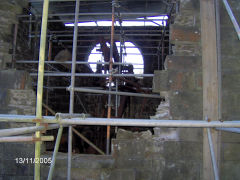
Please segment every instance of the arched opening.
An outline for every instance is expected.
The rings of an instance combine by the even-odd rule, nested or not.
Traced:
[[[123,47],[123,51],[122,62],[128,64],[132,64],[133,66],[133,70],[134,74],[143,74],[144,70],[144,64],[143,57],[139,49],[131,42],[125,42]],[[91,69],[92,67],[93,72],[96,72],[97,68],[96,62],[104,62],[104,59],[103,54],[100,49],[100,44],[97,44],[93,49],[91,52],[90,56],[89,54],[88,62],[92,63],[90,65]],[[118,52],[120,55],[120,42],[116,42],[117,50],[118,48]],[[110,45],[111,44],[107,43],[107,46],[110,47]]]

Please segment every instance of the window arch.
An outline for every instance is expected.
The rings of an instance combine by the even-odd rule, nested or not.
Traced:
[[[122,62],[125,63],[129,63],[133,65],[133,70],[134,74],[143,74],[144,70],[144,64],[143,57],[139,49],[131,42],[125,42],[124,44]],[[104,58],[101,51],[100,50],[100,44],[97,44],[92,50],[87,61],[91,63],[90,66],[94,73],[95,72],[96,72],[97,65],[93,63],[100,62],[104,62]],[[118,52],[120,55],[120,42],[116,42],[117,50],[118,48]],[[110,45],[111,44],[107,43],[107,46],[110,47]]]

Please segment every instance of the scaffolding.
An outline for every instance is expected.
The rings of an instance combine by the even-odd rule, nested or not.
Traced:
[[[0,115],[0,122],[12,122],[31,123],[36,124],[36,126],[25,128],[19,128],[0,130],[0,142],[23,142],[30,141],[35,142],[35,159],[40,159],[41,155],[41,141],[53,141],[53,136],[42,136],[41,133],[42,130],[58,129],[57,137],[52,158],[52,162],[49,171],[48,180],[52,180],[56,160],[56,156],[59,148],[61,136],[62,136],[63,127],[69,127],[68,140],[68,172],[67,179],[71,180],[71,170],[72,148],[72,131],[76,131],[72,127],[72,125],[92,125],[107,126],[107,144],[106,151],[109,155],[110,137],[109,131],[111,126],[131,126],[154,127],[188,127],[193,128],[197,127],[202,128],[206,128],[207,135],[215,180],[219,179],[218,169],[214,151],[214,146],[211,129],[222,131],[240,133],[240,120],[232,121],[222,121],[218,118],[209,120],[207,115],[204,120],[155,120],[133,119],[119,119],[111,117],[111,95],[124,95],[131,96],[137,93],[128,93],[122,94],[116,90],[114,93],[109,85],[109,91],[103,91],[80,88],[75,87],[75,78],[78,74],[75,73],[76,65],[84,62],[76,62],[77,41],[78,33],[78,22],[79,12],[80,0],[76,0],[75,18],[74,25],[74,33],[72,57],[72,62],[64,62],[72,65],[72,73],[67,75],[71,77],[71,84],[68,89],[70,92],[70,101],[69,114],[66,115],[57,113],[56,116],[42,116],[43,83],[44,75],[51,76],[48,74],[44,73],[45,55],[47,32],[48,13],[49,5],[49,0],[44,0],[43,6],[41,39],[39,56],[37,96],[36,116],[10,115]],[[109,95],[108,102],[108,118],[93,118],[85,117],[84,115],[74,114],[74,91],[89,92],[107,94]],[[109,77],[110,84],[114,76],[118,77],[124,76],[139,77],[137,76],[146,77],[153,77],[153,75],[128,75],[114,74],[112,73],[113,59],[113,52],[114,24],[115,20],[114,18],[116,1],[113,0],[112,5],[112,21],[111,40],[110,63],[105,63],[110,65],[109,74],[102,75],[102,77]],[[225,6],[232,20],[239,37],[239,27],[226,0],[223,0]],[[35,163],[34,176],[34,180],[40,180],[40,163]],[[36,132],[34,137],[20,136],[15,136],[18,135],[32,133]],[[216,20],[219,16],[219,10],[215,3],[216,13]],[[219,31],[219,19],[216,22],[217,31]],[[158,98],[161,96],[153,95],[147,95],[150,97]],[[66,77],[66,73],[64,74],[59,73],[58,76],[62,75]],[[92,74],[85,74],[89,77]],[[14,58],[12,63],[16,63]],[[145,97],[141,93],[140,97]],[[45,62],[48,63],[56,63],[54,62]]]

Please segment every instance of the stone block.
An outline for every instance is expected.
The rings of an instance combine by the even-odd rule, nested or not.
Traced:
[[[174,25],[189,27],[194,27],[198,29],[200,29],[200,17],[199,12],[195,11],[187,10],[183,10],[185,11],[179,11],[181,12],[177,14],[174,20]],[[171,26],[170,27],[171,29]]]
[[[3,149],[4,159],[11,160],[13,160],[17,158],[33,158],[34,156],[34,144],[26,143],[4,143],[3,145]]]
[[[172,161],[173,162],[177,160],[190,161],[190,160],[197,161],[201,161],[202,159],[202,143],[196,142],[180,142],[168,141],[164,142],[164,155],[163,155],[167,163],[168,162]]]
[[[239,161],[240,159],[240,153],[239,155],[240,148],[240,144],[236,143],[223,143],[222,148],[223,146],[223,160],[226,161]]]
[[[194,43],[186,42],[188,43],[179,42],[175,41],[174,44],[174,46],[172,46],[172,50],[174,55],[177,56],[201,56],[201,47],[200,43]]]
[[[153,92],[158,93],[160,93],[160,91],[167,91],[169,90],[168,75],[168,71],[164,71],[165,70],[161,71],[154,71],[153,84]]]
[[[180,0],[180,12],[183,11],[188,10],[192,10],[193,12],[201,10],[200,9],[200,5],[199,0]]]
[[[202,73],[200,72],[192,72],[194,71],[189,72],[173,71],[169,71],[168,75],[169,77],[169,89],[172,91],[179,91],[177,90],[183,91],[200,90],[202,90]]]
[[[74,155],[73,158],[72,163],[73,161],[72,167],[75,168],[79,168],[96,169],[108,169],[113,167],[115,161],[112,156],[98,155]],[[66,158],[67,160],[67,157]],[[82,163],[79,163],[80,162]]]
[[[116,139],[112,139],[112,151],[113,157],[117,157],[134,158],[138,158],[147,157],[150,155],[151,155],[152,150],[151,148],[153,144],[152,140],[151,139],[147,140],[143,139],[123,140],[123,139],[120,140]]]
[[[166,165],[166,162],[164,158],[155,157],[154,159],[153,157],[153,163],[152,161],[153,169],[152,167],[153,172],[152,177],[153,180],[161,180],[163,175],[163,171]]]
[[[222,74],[222,86],[223,90],[229,90],[227,91],[232,92],[239,91],[240,87],[240,72],[238,71],[223,71]]]
[[[174,42],[178,41],[182,42],[180,41],[187,42],[200,42],[201,38],[201,36],[200,32],[198,28],[187,27],[183,26],[172,25],[170,29],[170,35],[171,33],[170,39],[170,43],[171,41],[174,45]]]
[[[223,161],[221,164],[220,174],[221,180],[239,180],[239,176],[240,162],[238,161]]]
[[[149,169],[147,169],[141,168],[143,169],[137,169],[136,172],[136,180],[152,180],[153,179],[153,175],[154,171]]]
[[[170,71],[179,71],[184,72],[195,71],[201,71],[202,69],[202,61],[201,57],[197,56],[174,56],[170,55],[166,57],[167,66],[167,70]]]
[[[24,109],[29,108],[33,108],[34,110],[36,103],[36,95],[34,91],[32,90],[21,90],[9,89],[8,92],[8,106],[13,107],[17,107],[22,106]]]
[[[32,88],[31,79],[29,75],[26,71],[14,70],[4,70],[0,71],[0,83],[1,81],[0,88],[3,89],[30,89]],[[6,80],[7,78],[7,82]]]
[[[116,158],[115,168],[116,167],[118,169],[122,169],[126,168],[131,169],[137,169],[141,168],[150,169],[152,168],[152,159],[145,159],[144,157],[140,158],[136,158],[132,157],[134,158],[128,157],[129,158],[119,157],[121,158]]]
[[[11,160],[3,160],[2,162],[4,165],[2,169],[2,174],[6,175],[19,176],[28,176],[29,174],[29,164],[25,163],[24,164],[16,163],[17,162],[13,159]]]
[[[238,91],[236,86],[239,86],[234,83],[226,82],[225,86],[223,86],[222,97],[222,119],[225,120],[238,120],[240,117],[240,113],[239,109],[240,105],[240,92]],[[229,84],[229,87],[226,87],[226,84]],[[237,78],[236,81],[238,81]],[[231,88],[232,86],[232,90]],[[230,78],[229,79],[230,81]]]
[[[240,134],[236,133],[224,132],[223,130],[221,133],[221,139],[222,143],[240,143]]]
[[[136,179],[135,175],[135,171],[131,169],[116,169],[112,171],[110,176],[109,179],[110,180],[134,180]]]
[[[229,72],[233,71],[235,72],[239,72],[240,70],[240,60],[238,56],[236,56],[229,54],[222,54],[222,71]]]
[[[178,161],[175,161],[171,162],[167,162],[165,167],[163,171],[162,177],[158,179],[169,180],[200,180],[200,174],[201,164],[197,162],[192,161],[184,162]]]
[[[180,120],[202,120],[203,105],[202,104],[202,91],[171,91],[170,94],[170,115],[171,115],[173,119]]]

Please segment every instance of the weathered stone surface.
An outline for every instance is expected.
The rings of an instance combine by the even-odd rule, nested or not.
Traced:
[[[226,87],[226,86],[223,87],[222,98],[222,119],[225,120],[238,120],[240,117],[240,93],[236,88],[235,90],[231,88],[231,86],[237,86],[234,83],[230,85],[230,87]]]
[[[196,162],[196,161],[189,162],[187,163],[179,161],[180,162],[170,162],[166,163],[166,165],[163,171],[163,174],[161,178],[159,179],[168,180],[200,180],[200,172],[201,164]]]
[[[151,131],[147,130],[149,131],[137,132],[133,132],[122,129],[119,129],[117,133],[117,134],[116,138],[119,139],[134,139],[138,138],[137,139],[139,138],[144,139],[148,139],[152,138],[152,134]]]
[[[201,57],[195,56],[174,56],[170,55],[166,57],[167,67],[168,71],[179,71],[183,72],[188,71],[201,71],[202,69],[202,61]]]
[[[30,89],[32,88],[31,79],[29,75],[26,71],[12,70],[1,70],[0,73],[0,83],[1,81],[0,88],[3,89]]]
[[[201,56],[201,47],[199,43],[189,43],[191,42],[185,43],[179,42],[175,42],[174,46],[172,48],[173,54],[177,56]]]
[[[236,133],[224,132],[225,131],[221,132],[221,137],[222,143],[240,143],[240,134]]]
[[[183,10],[185,11],[180,11],[179,15],[178,13],[174,21],[174,25],[182,26],[187,27],[194,27],[198,29],[200,29],[200,19],[199,12],[191,10]]]
[[[160,93],[160,91],[168,91],[169,89],[168,74],[168,72],[166,71],[154,71],[153,84],[153,92],[158,93]]]
[[[168,162],[176,160],[185,160],[183,161],[192,160],[201,161],[202,157],[202,143],[194,142],[181,142],[168,141],[164,142],[164,156],[166,160]]]
[[[199,11],[200,7],[200,5],[199,0],[180,0],[180,11],[191,10],[195,11]]]
[[[240,159],[240,153],[239,155],[240,148],[240,144],[236,143],[223,143],[223,160],[226,161],[239,161]]]
[[[135,177],[135,171],[130,169],[115,169],[117,170],[113,170],[111,173],[109,180],[133,180],[137,179]]]
[[[201,39],[200,31],[196,28],[187,27],[183,26],[172,25],[170,29],[170,34],[171,34],[170,38],[170,42],[174,43],[175,41],[192,42],[199,42]]]
[[[239,173],[240,165],[239,161],[224,161],[221,163],[221,167],[220,174],[221,180],[230,180],[228,179],[234,180],[238,180],[239,178]]]
[[[202,116],[202,91],[171,91],[170,96],[170,113],[173,119],[186,120],[199,120],[203,119]]]
[[[174,91],[178,90],[182,91],[183,90],[187,91],[194,90],[201,90],[202,88],[202,73],[200,72],[179,72],[169,71],[169,85],[170,90]]]

